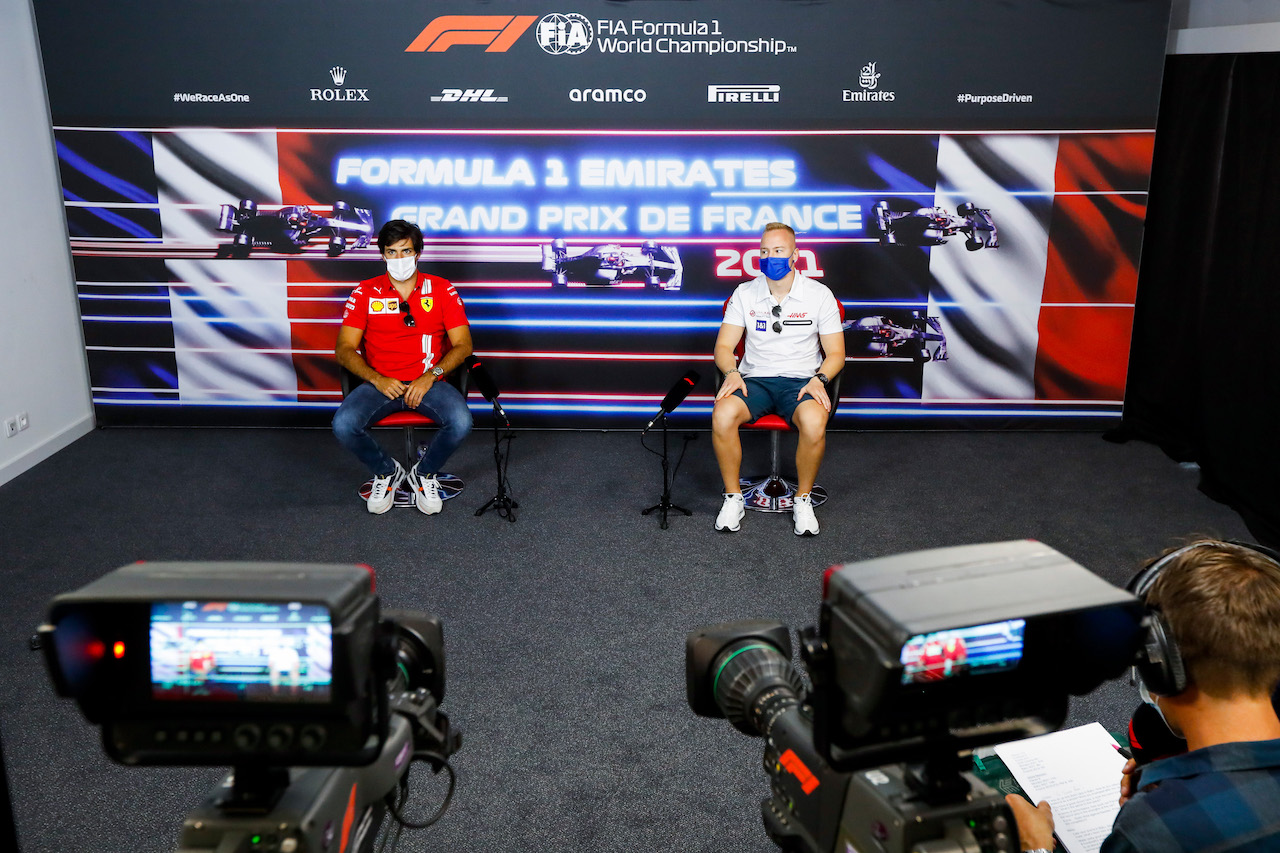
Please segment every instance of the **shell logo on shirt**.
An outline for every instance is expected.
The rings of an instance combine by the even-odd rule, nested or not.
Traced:
[[[370,300],[369,309],[369,314],[396,314],[400,313],[400,304],[398,300],[394,299],[383,300],[381,299]]]

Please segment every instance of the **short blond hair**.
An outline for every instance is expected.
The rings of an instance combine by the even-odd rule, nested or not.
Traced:
[[[1183,548],[1183,552],[1164,566],[1145,595],[1147,605],[1162,612],[1181,653],[1190,682],[1209,695],[1221,698],[1233,695],[1269,696],[1280,681],[1280,565],[1260,552],[1244,546],[1205,538]]]
[[[792,227],[784,223],[775,221],[765,225],[762,233],[762,237],[771,231],[782,230],[789,233],[794,244],[796,237],[796,232]]]

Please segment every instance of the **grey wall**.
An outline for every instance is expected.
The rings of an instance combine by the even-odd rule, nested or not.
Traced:
[[[1174,0],[1171,19],[1171,30],[1168,53],[1206,53],[1269,52],[1280,51],[1280,4],[1280,0]]]
[[[61,205],[52,134],[30,0],[0,0],[0,109],[0,198],[5,206],[4,228],[0,238],[0,422],[27,411],[30,427],[9,438],[0,427],[0,484],[8,481],[91,430],[93,419],[64,213]]]
[[[1280,0],[1174,0],[1172,24],[1175,29],[1212,27],[1234,25],[1280,22]]]

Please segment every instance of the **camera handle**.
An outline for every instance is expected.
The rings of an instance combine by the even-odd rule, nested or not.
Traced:
[[[285,768],[256,765],[237,765],[233,767],[231,791],[222,804],[222,809],[228,814],[260,814],[270,812],[278,802],[290,783],[289,771]]]
[[[414,747],[411,722],[398,713],[391,720],[389,737],[372,764],[354,767],[268,768],[260,767],[236,768],[234,779],[225,780],[197,807],[187,814],[176,849],[182,853],[215,853],[222,850],[241,849],[256,837],[282,851],[324,849],[333,846],[336,836],[346,833],[348,851],[368,851],[386,814],[385,797],[395,791],[409,766],[408,758]]]
[[[922,763],[907,765],[904,769],[904,780],[911,791],[927,804],[935,806],[964,801],[971,789],[970,784],[961,773],[970,766],[971,757],[967,754],[944,753],[936,757],[931,757]]]

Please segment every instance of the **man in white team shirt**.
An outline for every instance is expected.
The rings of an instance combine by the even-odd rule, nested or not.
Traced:
[[[794,229],[778,221],[765,226],[761,241],[760,258],[761,275],[738,286],[729,301],[714,349],[714,362],[725,378],[717,394],[712,416],[713,443],[724,485],[724,502],[715,523],[716,531],[737,532],[745,515],[740,483],[741,445],[738,427],[771,412],[790,421],[798,434],[796,460],[797,490],[792,511],[795,535],[816,535],[820,529],[809,497],[825,450],[825,430],[832,406],[825,387],[844,366],[845,350],[839,308],[830,288],[795,271],[797,253]],[[746,334],[742,363],[736,363],[735,350]]]

